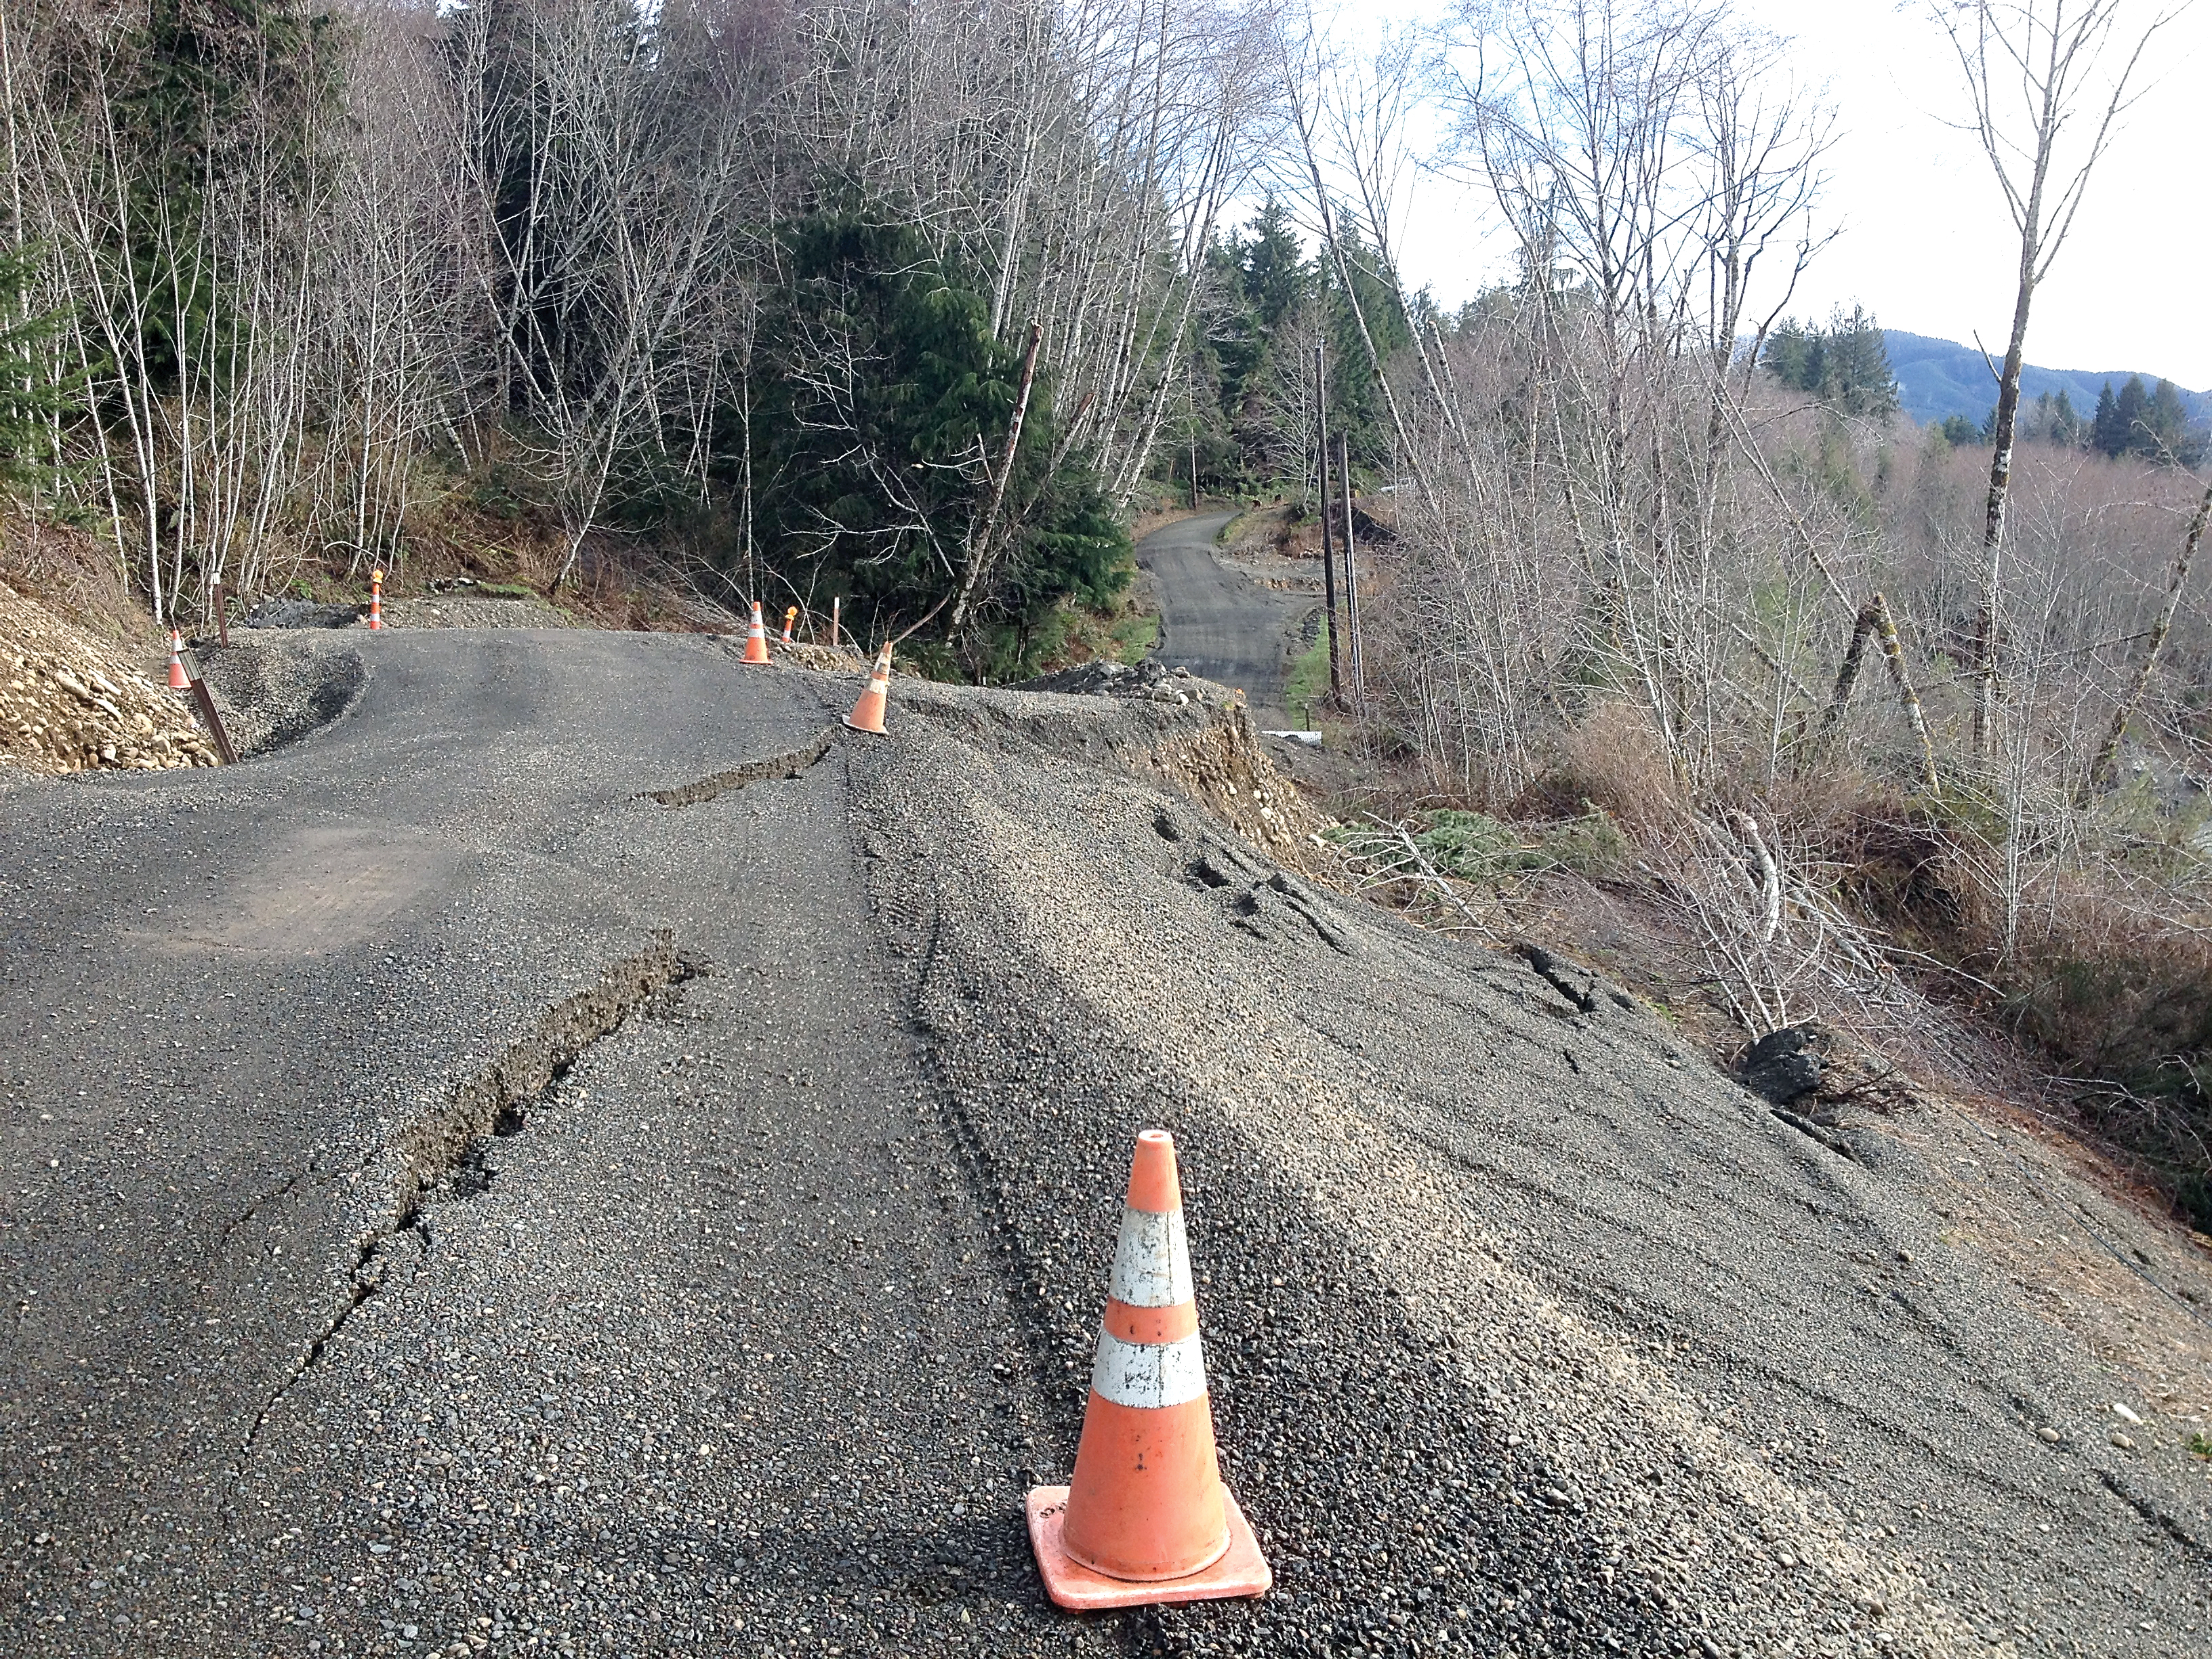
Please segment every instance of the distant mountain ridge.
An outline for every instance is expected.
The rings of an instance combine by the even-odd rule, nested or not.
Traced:
[[[1918,422],[1932,423],[1959,414],[1978,425],[1995,406],[1996,381],[1981,352],[1972,346],[1892,329],[1882,330],[1892,368],[1899,383],[1900,406]],[[2142,370],[2098,371],[2055,370],[2028,365],[2022,368],[2022,405],[2032,405],[2041,394],[2067,392],[2075,410],[2085,420],[2094,412],[2101,386],[2109,380],[2117,392],[2131,374],[2140,374],[2147,387],[2154,387],[2160,376]],[[2179,390],[2192,422],[2212,419],[2212,392]]]

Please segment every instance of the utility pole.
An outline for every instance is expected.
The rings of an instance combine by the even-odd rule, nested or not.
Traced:
[[[1325,607],[1332,702],[1341,704],[1341,685],[1337,625],[1337,603],[1331,525],[1330,477],[1326,407],[1325,345],[1317,343],[1314,351],[1316,410],[1319,471],[1319,502],[1322,527]]]
[[[1198,413],[1195,402],[1194,367],[1187,363],[1187,398],[1189,422],[1189,482],[1191,510],[1194,513],[1200,509],[1200,492],[1198,473]]]
[[[1355,542],[1352,524],[1352,498],[1349,478],[1348,443],[1346,435],[1339,434],[1338,471],[1343,512],[1342,541],[1346,611],[1354,704],[1363,714],[1364,711],[1364,661],[1359,618]]]

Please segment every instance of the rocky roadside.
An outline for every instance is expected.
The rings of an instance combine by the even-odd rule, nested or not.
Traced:
[[[194,721],[184,698],[155,682],[123,653],[6,586],[0,586],[0,762],[34,774],[56,775],[99,769],[153,770],[216,764],[215,747]]]

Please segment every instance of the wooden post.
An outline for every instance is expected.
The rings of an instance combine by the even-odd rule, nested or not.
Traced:
[[[235,764],[237,757],[222,721],[210,690],[200,676],[188,665],[186,674],[189,690],[198,708],[203,725],[211,738],[222,764]]]
[[[1338,471],[1343,510],[1342,543],[1345,579],[1345,588],[1354,706],[1364,714],[1364,662],[1358,605],[1355,539],[1352,526],[1352,501],[1349,481],[1348,441],[1341,433],[1339,437]]]
[[[1318,437],[1319,492],[1324,581],[1325,616],[1329,665],[1330,694],[1333,701],[1341,702],[1341,690],[1334,549],[1332,541],[1329,462],[1326,410],[1326,370],[1323,344],[1316,343],[1314,353],[1316,409]]]
[[[833,596],[830,637],[830,643],[833,648],[841,648],[842,607],[842,596]]]
[[[218,580],[213,584],[212,593],[220,646],[227,650],[230,644],[228,635],[227,611],[224,584]]]

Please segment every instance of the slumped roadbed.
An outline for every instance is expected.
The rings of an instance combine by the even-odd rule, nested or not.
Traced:
[[[1963,1120],[1847,1125],[1842,1150],[1794,1130],[1633,1004],[1568,998],[1525,962],[1434,936],[1328,891],[1161,782],[1141,757],[1218,740],[1219,710],[897,684],[889,739],[821,734],[858,689],[848,678],[739,668],[704,639],[502,629],[291,642],[350,680],[331,723],[235,768],[14,787],[0,828],[0,1122],[7,1338],[0,1359],[0,1647],[10,1654],[2203,1654],[2212,1476],[2157,1416],[2115,1440],[2113,1368],[2037,1313],[1960,1221],[1961,1161],[2000,1154]],[[1070,1468],[1132,1135],[1155,1124],[1178,1136],[1224,1467],[1278,1571],[1268,1600],[1072,1620],[1045,1603],[1023,1530],[1023,1493]],[[2202,1294],[2202,1268],[2145,1268]]]

